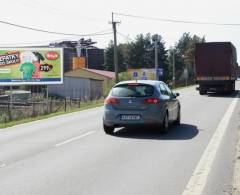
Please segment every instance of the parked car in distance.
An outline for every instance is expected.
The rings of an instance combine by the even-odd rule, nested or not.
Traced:
[[[178,93],[173,93],[165,83],[161,81],[147,80],[141,80],[135,81],[124,81],[117,84],[112,88],[109,94],[104,103],[103,125],[104,131],[108,134],[113,134],[116,127],[124,127],[140,125],[145,126],[155,126],[159,127],[161,132],[168,132],[169,123],[180,124],[181,114],[181,108],[179,100],[177,99]]]

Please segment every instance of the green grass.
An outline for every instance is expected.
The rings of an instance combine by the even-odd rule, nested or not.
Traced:
[[[5,123],[0,123],[0,129],[3,129],[9,127],[15,126],[17,125],[31,122],[45,119],[50,118],[61,115],[75,112],[79,112],[80,111],[89,109],[99,107],[103,105],[103,99],[99,100],[93,101],[92,102],[82,103],[80,108],[72,109],[65,112],[66,111],[62,111],[45,115],[40,116],[31,118],[21,119],[23,120],[12,121]]]

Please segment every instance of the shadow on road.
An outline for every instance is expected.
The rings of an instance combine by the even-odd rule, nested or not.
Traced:
[[[199,131],[196,126],[187,124],[182,124],[178,126],[171,126],[168,133],[164,134],[161,133],[159,129],[148,127],[137,127],[127,128],[123,128],[119,130],[114,133],[114,136],[124,138],[142,139],[146,139],[165,140],[186,140],[193,139],[199,132]]]
[[[237,95],[240,91],[240,90],[235,90],[235,92],[231,94],[217,93],[209,93],[205,96],[211,97],[220,98],[233,98],[237,97]]]

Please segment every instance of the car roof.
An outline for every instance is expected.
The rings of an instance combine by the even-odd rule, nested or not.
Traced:
[[[148,84],[154,86],[160,83],[164,83],[165,82],[154,80],[130,80],[126,81],[122,81],[116,84],[115,86],[117,86],[123,84],[135,83],[144,84]]]

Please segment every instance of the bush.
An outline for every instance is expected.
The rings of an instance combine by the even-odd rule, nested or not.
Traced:
[[[132,80],[133,80],[133,78],[131,74],[127,72],[123,72],[119,74],[119,81]]]
[[[0,123],[6,123],[10,121],[9,115],[5,113],[1,113],[0,116]]]

